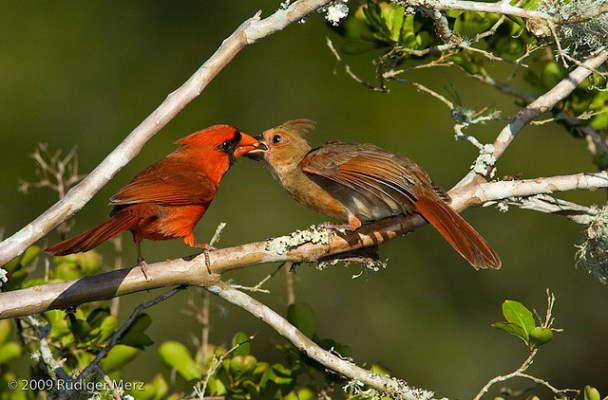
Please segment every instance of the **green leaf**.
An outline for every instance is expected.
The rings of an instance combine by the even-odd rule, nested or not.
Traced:
[[[332,350],[337,352],[343,357],[352,357],[352,351],[350,347],[342,344],[332,339],[320,339],[315,336],[314,341],[325,350]]]
[[[256,367],[257,361],[256,357],[249,355],[244,356],[235,356],[230,359],[230,371],[238,377],[249,373],[254,371]]]
[[[92,328],[97,327],[99,327],[105,318],[110,315],[110,312],[108,307],[100,307],[91,311],[91,312],[87,317],[87,322]]]
[[[107,373],[111,373],[119,370],[129,363],[139,354],[140,350],[134,347],[120,344],[116,344],[108,353],[102,360],[100,364],[103,370]]]
[[[245,397],[245,398],[253,400],[260,399],[259,387],[256,384],[256,383],[251,380],[245,380],[240,386],[246,391],[249,397]]]
[[[2,286],[2,291],[10,291],[21,288],[21,286],[29,274],[25,270],[19,269],[22,267],[18,267],[20,268],[13,271],[15,272],[9,272],[8,278],[8,282],[4,283]]]
[[[307,388],[302,388],[298,390],[297,395],[297,399],[300,400],[314,400],[315,396],[315,394],[311,389]]]
[[[109,315],[102,321],[99,327],[99,331],[97,339],[98,343],[104,343],[117,331],[118,327],[118,320],[114,315]]]
[[[530,338],[529,343],[531,349],[536,348],[552,340],[554,335],[550,328],[535,327],[529,334]]]
[[[175,368],[180,375],[187,381],[197,380],[201,378],[203,372],[201,366],[197,363],[194,360],[191,356],[189,350],[181,343],[174,341],[168,341],[160,344],[158,351],[163,362],[171,368]]]
[[[22,354],[22,347],[18,343],[14,342],[8,342],[0,347],[0,365],[7,363],[21,356]]]
[[[91,330],[91,328],[86,320],[79,318],[76,314],[78,313],[68,313],[67,317],[69,324],[69,328],[71,332],[77,340],[81,342],[85,342],[88,340],[88,336]]]
[[[8,342],[11,337],[12,333],[12,322],[9,320],[4,319],[6,320],[0,320],[0,345],[4,344],[4,343]]]
[[[82,274],[77,265],[71,262],[67,262],[63,260],[56,265],[55,272],[55,278],[65,281],[77,279],[82,277]]]
[[[528,336],[521,326],[513,323],[498,322],[490,325],[493,327],[503,331],[520,338],[527,346],[530,342],[528,341],[529,337]]]
[[[289,306],[287,312],[287,317],[288,321],[298,328],[305,336],[312,339],[316,332],[316,325],[314,312],[311,306],[305,303],[297,303]]]
[[[598,390],[594,387],[587,385],[584,389],[584,400],[601,400],[601,396]]]
[[[263,373],[269,369],[270,369],[270,364],[266,362],[257,362],[256,366],[253,372],[254,375],[262,374]]]
[[[152,345],[153,343],[152,339],[146,334],[143,332],[151,325],[152,321],[151,317],[147,314],[139,314],[120,340],[120,343],[136,347],[143,347]]]
[[[601,115],[597,115],[591,120],[590,124],[594,129],[598,130],[607,129],[608,127],[608,114],[599,114]],[[606,168],[601,168],[604,169]]]
[[[549,89],[554,87],[558,83],[566,76],[567,70],[559,63],[553,61],[545,63],[542,73],[542,79],[545,89]]]
[[[139,400],[159,400],[166,399],[169,392],[169,385],[161,374],[156,374],[151,383],[148,383],[143,386],[143,390],[138,390],[138,388],[134,388],[134,390],[127,390],[126,393],[129,394]]]
[[[399,43],[400,41],[402,31],[405,18],[404,7],[393,3],[380,3],[380,12],[390,38],[393,43]]]
[[[26,266],[30,264],[41,252],[41,248],[37,246],[29,246],[31,247],[27,248],[21,257],[21,261],[20,262],[22,266]]]
[[[480,67],[476,64],[472,62],[467,58],[457,54],[449,58],[453,62],[458,65],[466,71],[467,73],[475,75],[475,74],[479,73],[480,69]]]
[[[532,312],[520,302],[512,300],[505,300],[502,305],[503,314],[506,320],[511,323],[515,324],[519,326],[523,329],[525,333],[527,338],[529,334],[535,326],[535,321]]]
[[[21,262],[21,256],[18,256],[13,259],[7,263],[1,268],[5,269],[9,274],[21,268],[22,268]]]
[[[237,332],[234,336],[232,340],[232,347],[239,345],[239,347],[234,350],[232,354],[235,356],[242,356],[249,355],[251,351],[251,346],[249,336],[242,332]]]
[[[214,396],[223,396],[227,394],[227,389],[225,385],[222,381],[222,380],[212,376],[209,380],[209,382],[207,388],[209,395]]]
[[[372,372],[376,374],[384,376],[388,376],[390,375],[387,369],[382,366],[378,364],[372,364],[370,368],[368,369]]]

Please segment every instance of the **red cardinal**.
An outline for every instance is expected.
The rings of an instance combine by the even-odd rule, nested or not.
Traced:
[[[146,265],[141,252],[141,243],[142,239],[159,240],[182,238],[188,246],[209,249],[209,245],[196,243],[193,231],[194,227],[206,211],[215,196],[222,178],[234,162],[243,155],[259,146],[259,141],[229,125],[216,125],[187,136],[174,143],[183,145],[166,157],[151,165],[138,174],[131,182],[111,198],[112,209],[109,219],[97,226],[76,236],[49,247],[45,250],[54,255],[63,255],[87,251],[118,234],[127,230],[131,231],[137,249],[138,263],[144,271]]]
[[[305,133],[314,127],[314,122],[306,119],[291,120],[264,132],[262,142],[268,149],[259,148],[247,156],[256,159],[261,159],[273,175],[296,201],[325,215],[348,221],[351,231],[359,228],[363,223],[401,214],[418,213],[439,231],[445,238],[475,269],[486,268],[498,269],[502,265],[498,255],[481,235],[447,204],[451,200],[446,192],[433,183],[425,171],[411,160],[401,155],[389,152],[371,144],[354,144],[339,142],[329,142],[313,150],[304,138]]]

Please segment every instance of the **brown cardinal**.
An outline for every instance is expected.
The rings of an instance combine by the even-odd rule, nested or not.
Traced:
[[[294,199],[324,215],[348,221],[351,231],[359,228],[363,223],[401,214],[418,213],[439,231],[445,238],[475,269],[486,268],[498,269],[502,265],[498,255],[481,235],[447,204],[451,200],[446,192],[433,183],[427,173],[418,165],[404,156],[386,151],[372,144],[354,144],[339,142],[329,142],[313,150],[304,137],[305,133],[314,127],[314,122],[306,119],[296,119],[265,131],[261,140],[267,149],[260,148],[249,153],[248,157],[261,160],[275,177]]]
[[[193,231],[194,227],[206,211],[215,196],[222,178],[236,159],[259,146],[259,141],[229,125],[215,125],[187,136],[174,142],[182,146],[166,157],[151,165],[138,174],[131,182],[111,198],[112,209],[109,219],[97,226],[78,235],[47,248],[46,251],[54,255],[63,255],[87,251],[118,234],[127,230],[131,231],[137,249],[138,263],[145,272],[146,265],[141,252],[141,243],[142,239],[159,240],[183,238],[185,244],[192,247],[202,247],[208,250],[210,245],[196,243]]]

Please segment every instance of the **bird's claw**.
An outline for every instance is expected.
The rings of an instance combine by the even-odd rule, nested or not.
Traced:
[[[147,281],[148,281],[152,280],[148,277],[147,270],[148,266],[144,259],[141,257],[139,257],[137,261],[138,265],[141,269],[144,276]]]
[[[208,274],[210,275],[212,274],[210,265],[209,250],[205,248],[203,251],[203,252],[205,259],[205,263],[207,270]]]
[[[210,275],[212,274],[210,262],[209,252],[217,250],[218,249],[209,244],[203,243],[198,243],[194,245],[196,246],[194,247],[202,248],[205,259],[205,263],[207,270],[207,271]]]

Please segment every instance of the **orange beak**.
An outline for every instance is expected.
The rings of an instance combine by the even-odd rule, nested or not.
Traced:
[[[235,159],[237,159],[253,150],[257,149],[261,144],[258,140],[251,136],[245,133],[241,132],[241,139],[238,144],[238,146],[235,150],[233,154]]]
[[[264,159],[264,155],[268,147],[262,135],[258,135],[254,137],[255,139],[259,140],[259,143],[257,148],[252,150],[246,154],[246,157],[254,160],[259,161]]]

